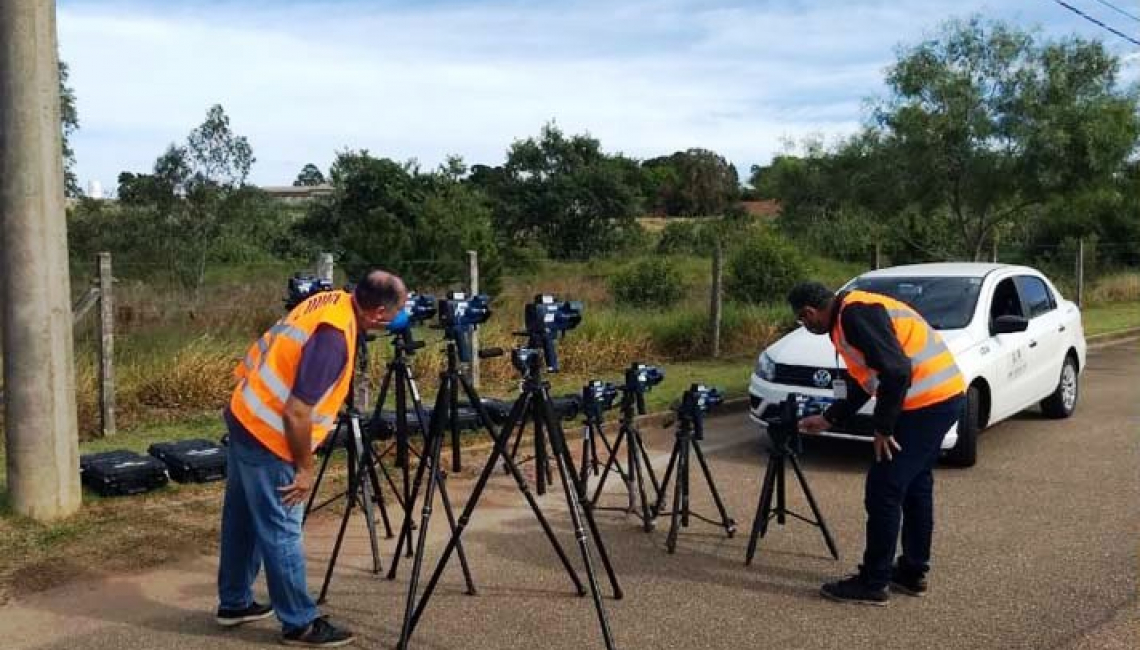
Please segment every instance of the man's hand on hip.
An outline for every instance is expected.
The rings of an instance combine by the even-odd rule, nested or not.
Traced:
[[[312,489],[314,481],[314,474],[312,468],[310,467],[296,470],[294,481],[289,485],[277,489],[282,495],[282,499],[285,505],[290,506],[297,505],[306,501]]]
[[[876,462],[881,462],[884,456],[888,462],[894,459],[891,450],[892,446],[896,451],[901,451],[901,447],[893,436],[884,435],[879,433],[875,433],[873,445],[875,454]]]

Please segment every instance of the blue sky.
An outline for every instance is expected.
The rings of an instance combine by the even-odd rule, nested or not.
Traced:
[[[82,127],[74,141],[81,184],[95,179],[111,190],[120,171],[148,171],[169,142],[181,142],[213,103],[225,106],[235,131],[249,138],[257,158],[251,181],[264,185],[289,184],[307,161],[326,169],[337,150],[351,147],[400,160],[415,158],[428,168],[457,153],[469,163],[500,164],[511,141],[537,134],[543,124],[553,119],[568,133],[590,132],[609,151],[645,158],[691,147],[713,148],[743,172],[805,137],[820,136],[829,141],[858,129],[867,99],[883,93],[883,70],[894,61],[898,46],[917,43],[947,18],[979,13],[1055,36],[1074,34],[1100,38],[1125,60],[1124,79],[1140,80],[1140,49],[1047,0],[951,0],[702,2],[679,0],[514,2],[315,0],[242,0],[182,2],[171,0],[58,0],[60,55],[70,64]],[[1138,38],[1140,24],[1092,0],[1067,2]],[[1111,3],[1140,17],[1135,0],[1116,0]]]

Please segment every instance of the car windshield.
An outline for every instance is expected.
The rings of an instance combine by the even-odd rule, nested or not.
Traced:
[[[910,305],[922,315],[933,328],[943,330],[965,328],[971,320],[981,288],[982,279],[977,277],[859,277],[844,287],[848,290],[858,289],[887,295]]]

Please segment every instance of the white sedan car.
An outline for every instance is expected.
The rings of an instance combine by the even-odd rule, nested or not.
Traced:
[[[1079,376],[1085,365],[1086,345],[1078,306],[1064,298],[1043,274],[1029,267],[982,263],[944,263],[894,267],[869,272],[850,281],[844,288],[865,290],[888,295],[911,305],[942,334],[968,384],[965,418],[943,438],[944,459],[954,465],[971,466],[977,461],[977,433],[1037,403],[1047,417],[1066,418],[1077,408]],[[801,327],[775,342],[760,354],[750,381],[750,417],[759,424],[791,392],[824,402],[834,399],[832,381],[845,376],[843,364],[828,336],[812,334]],[[874,398],[854,417],[822,435],[870,441],[873,432]]]

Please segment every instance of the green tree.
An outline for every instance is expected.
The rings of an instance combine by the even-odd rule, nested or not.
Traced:
[[[540,244],[553,258],[580,258],[621,249],[626,237],[637,228],[635,218],[640,212],[642,201],[639,166],[633,159],[603,153],[598,140],[585,135],[566,136],[553,124],[546,124],[538,137],[514,142],[508,153],[506,164],[499,170],[478,169],[474,175],[478,184],[491,196],[496,228],[511,245]]]
[[[75,172],[76,159],[74,150],[71,145],[71,137],[79,128],[79,121],[74,90],[69,84],[69,66],[62,59],[59,63],[59,86],[61,105],[62,151],[64,169],[65,195],[70,198],[77,198],[83,195]]]
[[[872,128],[880,131],[885,154],[879,158],[906,208],[895,214],[916,214],[925,220],[943,220],[951,229],[959,252],[980,260],[994,234],[1028,219],[1053,198],[1110,183],[1136,149],[1140,129],[1135,92],[1118,89],[1119,62],[1098,42],[1073,37],[1039,44],[1032,35],[1004,24],[975,18],[946,22],[939,36],[904,51],[885,78],[891,95],[875,108]]]
[[[315,186],[322,185],[326,183],[325,177],[318,167],[312,163],[308,163],[302,169],[293,183],[294,186]]]
[[[652,159],[644,162],[642,167],[648,172],[649,195],[654,204],[655,211],[671,216],[696,216],[723,215],[740,197],[739,179],[735,168],[724,157],[712,151],[696,148],[676,152],[670,156]]]
[[[499,287],[500,264],[491,222],[491,212],[483,193],[463,181],[467,171],[461,160],[453,157],[437,171],[423,174],[413,162],[398,163],[389,159],[372,157],[367,151],[346,151],[338,154],[331,168],[332,194],[315,202],[307,215],[297,226],[297,236],[324,250],[333,251],[348,274],[354,277],[374,264],[383,264],[397,270],[413,285],[433,287],[461,282],[465,278],[467,250],[478,250],[483,287],[492,292]]]

